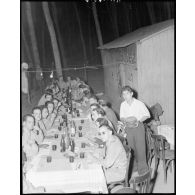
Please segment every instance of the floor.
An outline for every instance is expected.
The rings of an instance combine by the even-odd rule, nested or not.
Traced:
[[[159,163],[158,172],[156,178],[155,182],[154,180],[154,185],[152,193],[174,193],[174,184],[175,186],[174,179],[175,179],[174,176],[174,170],[173,168],[171,173],[169,169],[167,172],[167,183],[164,182],[164,176],[162,163]],[[154,160],[153,158],[152,167],[154,171]]]

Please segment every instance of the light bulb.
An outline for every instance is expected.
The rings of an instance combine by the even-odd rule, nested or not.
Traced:
[[[50,78],[53,78],[53,70],[50,75]]]

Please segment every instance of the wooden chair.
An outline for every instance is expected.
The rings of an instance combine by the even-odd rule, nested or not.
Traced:
[[[130,166],[131,154],[131,149],[126,145],[124,145],[124,147],[127,153],[127,163],[126,174],[124,179],[119,181],[109,183],[108,186],[108,191],[109,191],[113,188],[118,185],[121,185],[127,187],[129,186],[129,182],[127,181],[129,181],[130,169],[129,170]]]
[[[150,168],[147,172],[142,175],[138,176],[136,176],[130,179],[129,183],[133,185],[133,190],[139,193],[150,193],[150,185],[151,175],[152,169]],[[136,189],[137,187],[138,189],[138,190]]]
[[[152,160],[154,156],[154,145],[152,137],[151,138],[152,132],[149,127],[145,124],[146,140],[146,154],[148,166],[151,167]]]
[[[163,164],[164,176],[164,181],[166,184],[167,180],[167,170],[169,167],[171,161],[174,161],[175,158],[174,151],[175,150],[165,149],[165,145],[166,139],[164,136],[160,135],[151,135],[153,139],[154,143],[154,147],[155,161],[155,168],[154,173],[156,173],[158,166],[159,160],[162,160]]]
[[[114,192],[112,193],[123,194],[127,194],[125,193],[129,194],[133,194],[138,193],[136,191],[129,187],[121,187],[121,188],[117,190]]]

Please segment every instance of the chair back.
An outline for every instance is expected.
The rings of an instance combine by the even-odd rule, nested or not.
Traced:
[[[151,175],[152,169],[150,168],[145,174],[138,176],[135,177],[130,180],[130,183],[133,183],[133,190],[137,191],[136,188],[137,185],[139,187],[138,192],[139,193],[150,193],[150,185]]]
[[[151,162],[154,155],[154,145],[152,137],[152,133],[153,134],[149,127],[146,125],[145,124],[146,139],[146,146],[147,160],[149,167],[151,164]]]
[[[131,154],[131,150],[129,147],[127,151],[127,146],[124,147],[126,147],[127,157],[127,165],[125,177],[125,187],[128,187],[129,185],[129,181],[128,183],[129,179],[130,171],[129,172],[130,168]]]
[[[152,134],[151,136],[154,142],[154,149],[155,155],[156,157],[161,159],[164,160],[165,158],[165,146],[166,138],[164,136],[160,135],[156,135]]]

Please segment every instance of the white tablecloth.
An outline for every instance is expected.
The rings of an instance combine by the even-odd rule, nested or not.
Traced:
[[[69,163],[69,159],[64,157],[60,151],[56,152],[52,151],[51,148],[52,144],[57,144],[57,150],[60,150],[60,137],[56,140],[57,139],[49,140],[44,140],[44,143],[49,144],[49,148],[40,150],[38,155],[32,160],[33,168],[28,171],[26,175],[27,180],[28,180],[36,187],[40,186],[44,186],[47,191],[56,190],[61,190],[65,193],[70,193],[88,191],[96,192],[108,193],[105,177],[101,166],[94,162],[89,162],[87,158],[83,159],[79,158],[75,159],[74,163]],[[83,139],[87,140],[88,139],[83,137],[81,138],[77,137],[78,141],[76,143],[77,149],[81,143]],[[52,158],[52,162],[47,164],[46,160],[46,156],[51,154]],[[85,122],[83,125],[89,127],[89,123]],[[79,120],[78,122],[79,126],[80,124]],[[91,131],[91,128],[88,129]],[[82,150],[82,148],[79,149]]]
[[[158,134],[163,135],[167,140],[170,144],[171,145],[171,149],[174,149],[174,125],[161,125],[157,127],[158,131]]]

